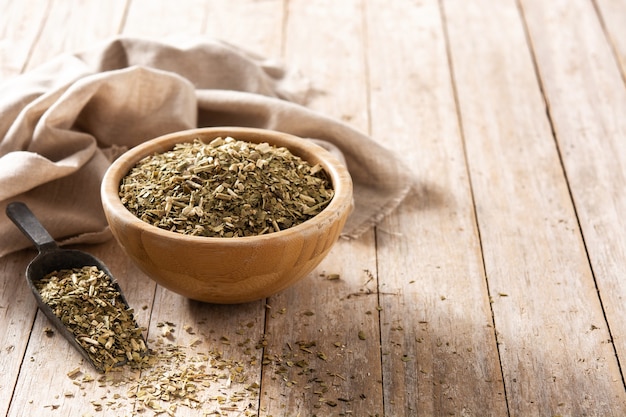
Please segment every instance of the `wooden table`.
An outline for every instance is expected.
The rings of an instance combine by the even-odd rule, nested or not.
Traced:
[[[223,380],[213,383],[211,395],[199,410],[180,405],[174,415],[349,416],[626,416],[626,394],[622,364],[626,357],[626,50],[626,0],[418,0],[199,0],[23,1],[1,0],[0,78],[5,81],[62,53],[78,50],[116,34],[160,37],[173,34],[194,34],[218,37],[286,63],[309,77],[318,92],[307,105],[348,123],[398,152],[417,178],[415,190],[394,213],[356,240],[339,242],[322,265],[297,285],[265,300],[235,307],[195,303],[157,286],[130,263],[115,242],[82,247],[104,260],[119,280],[150,340],[161,339],[164,322],[172,324],[171,342],[188,347],[188,359],[205,352],[221,352],[221,361],[235,366],[223,371],[245,375],[245,381]],[[59,335],[44,331],[49,324],[37,308],[22,273],[35,252],[28,250],[0,258],[0,416],[154,415],[153,409],[127,396],[129,385],[88,379],[97,377]],[[72,379],[66,374],[78,366],[82,373]],[[233,395],[244,390],[241,402]]]

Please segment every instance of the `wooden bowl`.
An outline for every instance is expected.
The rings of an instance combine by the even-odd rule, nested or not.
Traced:
[[[226,127],[194,129],[165,135],[132,148],[117,159],[106,172],[102,183],[101,194],[104,211],[112,233],[127,254],[145,273],[159,284],[188,298],[206,302],[225,304],[246,302],[265,298],[286,288],[310,273],[328,253],[338,237],[353,207],[351,178],[345,166],[326,150],[310,141],[279,132],[249,128]],[[186,235],[161,229],[139,219],[124,206],[119,197],[120,182],[137,162],[146,156],[172,149],[175,144],[199,138],[207,142],[215,138],[228,136],[252,143],[266,142],[271,145],[287,147],[292,153],[313,164],[320,163],[331,179],[335,194],[328,206],[313,218],[287,229],[267,234],[247,237],[203,237]]]

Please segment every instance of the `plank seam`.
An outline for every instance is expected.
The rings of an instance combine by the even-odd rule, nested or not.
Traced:
[[[468,177],[469,188],[473,211],[474,223],[476,230],[480,251],[482,270],[489,299],[492,300],[492,292],[489,283],[486,267],[484,254],[483,241],[481,235],[477,212],[476,202],[471,172],[469,168],[469,160],[466,143],[464,128],[455,76],[454,64],[450,45],[450,41],[447,24],[446,23],[445,0],[438,0],[441,23],[445,41],[445,46],[447,59],[450,70],[450,82],[453,94],[459,132],[461,139],[466,172]],[[500,375],[505,393],[504,398],[508,416],[511,415],[507,392],[507,386],[502,365],[502,361],[498,334],[495,323],[495,315],[491,301],[489,302],[489,307],[491,315],[491,323],[496,344],[496,349],[500,371]]]
[[[597,0],[591,0],[592,6],[593,6],[599,21],[601,27],[607,42],[611,50],[612,54],[617,66],[623,82],[626,87],[626,68],[623,68],[621,64],[620,65],[619,53],[617,48],[611,37],[607,26],[601,9],[598,5]]]
[[[363,57],[364,77],[368,87],[365,92],[366,110],[366,122],[368,134],[372,135],[372,110],[370,62],[368,53],[370,50],[368,40],[369,29],[367,16],[368,14],[367,1],[361,0],[361,25],[363,32]],[[378,330],[379,354],[380,361],[381,397],[381,407],[384,415],[386,409],[385,380],[383,346],[383,328],[382,313],[381,308],[377,307]],[[375,257],[374,264],[375,264],[376,292],[376,301],[378,307],[382,306],[381,301],[380,272],[378,250],[378,228],[375,226],[373,231],[374,235],[373,240]]]
[[[118,27],[116,30],[116,34],[120,34],[123,32],[126,25],[131,5],[132,0],[126,0],[124,8],[124,11]]]
[[[150,325],[152,322],[155,304],[159,286],[158,284],[154,286],[152,300],[150,308],[150,313],[148,317],[148,324],[146,330],[146,341],[150,339]],[[137,411],[137,401],[136,397],[132,404],[133,414]],[[140,378],[144,371],[144,370],[141,368],[139,372]],[[136,388],[139,389],[139,387]]]
[[[515,0],[522,24],[537,81],[545,107],[547,120],[549,124],[559,160],[566,184],[568,193],[578,228],[590,271],[593,281],[604,320],[606,324],[612,348],[620,374],[623,387],[626,388],[626,381],[619,356],[614,341],[613,333],[607,316],[606,311],[593,266],[576,204],[563,158],[563,154],[559,145],[558,136],[551,112],[550,105],[544,86],[534,49],[532,39],[521,0]],[[596,13],[603,31],[605,30],[603,21],[596,8]],[[607,40],[612,49],[611,40]],[[591,0],[594,6],[595,8],[595,0]],[[623,76],[621,69],[619,73]]]
[[[24,364],[26,360],[26,354],[31,341],[35,324],[40,313],[40,311],[37,307],[37,310],[33,317],[28,335],[27,342],[24,348],[22,359],[19,367],[17,371],[15,380],[13,386],[13,390],[11,396],[7,405],[7,412],[6,416],[9,416],[11,413],[11,408],[15,396],[18,383],[20,381],[20,377],[22,373],[22,369]],[[44,319],[47,320],[47,318]]]
[[[28,51],[27,56],[19,73],[24,73],[28,67],[32,58],[35,49],[41,37],[49,17],[52,6],[51,6],[54,0],[52,0],[47,3],[47,6],[42,19]]]

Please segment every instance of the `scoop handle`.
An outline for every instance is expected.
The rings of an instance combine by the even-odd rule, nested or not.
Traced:
[[[12,202],[7,205],[6,210],[6,214],[21,231],[25,235],[34,243],[40,253],[42,253],[58,249],[58,247],[55,241],[39,221],[28,207],[27,205],[21,202]]]

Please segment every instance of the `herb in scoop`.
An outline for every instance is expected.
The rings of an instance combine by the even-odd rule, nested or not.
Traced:
[[[36,286],[44,302],[49,305],[54,313],[74,336],[77,343],[85,349],[97,368],[106,371],[118,365],[129,363],[140,366],[148,350],[141,334],[142,330],[135,322],[132,309],[127,308],[120,294],[110,277],[103,271],[94,266],[86,266],[81,268],[68,269],[52,272],[37,282]]]

